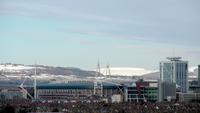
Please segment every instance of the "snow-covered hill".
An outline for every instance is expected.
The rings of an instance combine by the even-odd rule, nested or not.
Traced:
[[[0,70],[10,71],[19,70],[25,70],[32,69],[35,67],[21,65],[14,65],[10,64],[6,65],[7,64],[1,64],[0,66]]]
[[[82,77],[89,76],[95,76],[95,72],[94,71],[90,71],[82,70],[78,68],[66,67],[56,67],[50,66],[38,65],[36,66],[37,68],[37,74],[44,75],[50,75],[48,76],[55,75],[60,75],[67,76],[74,75]],[[35,67],[34,65],[30,65],[16,64],[7,63],[5,64],[0,64],[0,75],[13,76],[13,75],[16,76],[24,76],[26,75],[31,76],[29,75],[34,75],[35,71]]]
[[[95,71],[90,71],[82,70],[78,68],[73,68],[59,67],[45,66],[41,65],[37,65],[37,72],[41,75],[45,75],[45,77],[53,75],[59,76],[57,75],[69,76],[73,75],[79,77],[93,77],[97,74],[96,73]],[[133,76],[138,77],[142,77],[145,79],[152,79],[157,80],[159,77],[159,71],[157,70],[153,70],[141,68],[127,67],[111,67],[110,70],[110,72],[112,76],[129,77]],[[35,67],[34,65],[30,65],[16,64],[7,63],[5,64],[0,64],[0,75],[13,76],[24,76],[26,75],[31,76],[29,75],[34,75]],[[189,68],[189,79],[192,80],[197,79],[197,67],[198,66]],[[106,68],[101,68],[101,74],[106,75]]]
[[[32,70],[35,69],[35,66],[30,65],[16,64],[7,63],[5,64],[0,64],[0,71],[8,73],[16,73],[27,72]],[[46,69],[43,67],[37,66],[37,69]]]
[[[150,70],[142,68],[138,68],[128,67],[111,67],[110,70],[111,75],[114,76],[143,76],[141,75],[152,73],[157,71],[155,70]],[[106,68],[101,68],[101,71],[105,76],[106,72]]]

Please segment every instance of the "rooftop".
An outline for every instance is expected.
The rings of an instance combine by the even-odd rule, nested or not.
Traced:
[[[175,61],[179,61],[183,58],[181,57],[167,57],[168,60]]]
[[[94,87],[94,83],[92,82],[78,82],[72,83],[74,82],[70,83],[72,82],[68,83],[63,83],[49,84],[45,84],[37,85],[37,89],[93,89]],[[109,83],[103,82],[103,88],[108,89],[116,89],[120,86],[118,85],[117,85]]]

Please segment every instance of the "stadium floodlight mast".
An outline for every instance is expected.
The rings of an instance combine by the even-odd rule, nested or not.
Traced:
[[[108,63],[106,67],[106,72],[105,74],[109,79],[111,75],[110,67]]]
[[[27,79],[27,77],[23,80],[22,84],[20,84],[19,88],[26,94],[32,99],[30,100],[36,100],[37,98],[37,87],[36,89],[37,85],[36,77],[37,73],[37,65],[35,62],[35,70],[34,77],[35,75],[34,80],[34,85],[33,83],[34,90],[34,97],[24,88],[24,84]]]
[[[117,83],[116,83],[112,81],[109,81],[105,78],[108,77],[106,78],[110,78],[111,74],[110,68],[109,64],[107,64],[106,69],[101,73],[101,68],[100,67],[99,60],[98,62],[96,72],[96,77],[95,79],[94,82],[94,95],[98,95],[97,94],[96,90],[99,88],[102,88],[100,90],[100,94],[102,98],[103,96],[103,82],[111,84],[116,85],[122,95],[124,95],[124,93],[122,89],[122,88],[119,87],[124,85]],[[101,78],[101,79],[96,80],[97,77],[98,79],[98,76],[99,78],[100,76]],[[102,77],[101,74],[103,75],[107,77]]]
[[[32,101],[34,99],[32,95],[24,88],[24,84],[27,79],[28,78],[25,78],[22,83],[23,84],[20,84],[19,88],[26,94],[31,98]]]
[[[35,61],[35,71],[34,84],[34,98],[36,101],[37,97],[37,83],[36,79],[37,71],[37,63]]]

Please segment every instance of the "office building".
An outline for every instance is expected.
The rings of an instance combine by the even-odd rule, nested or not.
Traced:
[[[175,83],[165,82],[159,81],[159,101],[166,101],[171,100],[169,101],[174,100],[176,99],[176,84]]]
[[[183,61],[182,62],[181,57],[168,57],[167,59],[170,61],[166,61],[160,62],[160,78],[162,82],[175,83],[176,83],[177,86],[180,87],[180,92],[185,93],[188,91],[188,63],[187,61]]]
[[[126,84],[124,87],[124,97],[125,95],[124,100],[126,102],[146,102],[144,101],[154,102],[158,101],[158,85],[157,83],[153,83],[145,81],[138,81],[130,84]]]

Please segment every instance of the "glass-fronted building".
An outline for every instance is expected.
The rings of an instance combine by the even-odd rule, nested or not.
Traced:
[[[182,62],[181,57],[169,57],[171,58],[166,58],[170,61],[166,61],[160,62],[160,78],[162,82],[175,83],[176,83],[176,85],[180,87],[180,92],[185,93],[187,93],[189,87],[188,86],[188,63],[187,61],[183,61]]]

